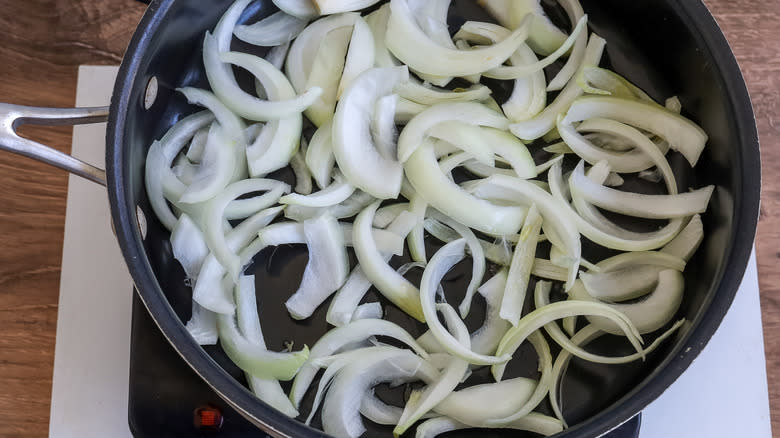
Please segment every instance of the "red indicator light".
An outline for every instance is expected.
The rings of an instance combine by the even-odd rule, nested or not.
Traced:
[[[211,405],[205,405],[194,410],[194,423],[195,427],[201,430],[214,431],[219,430],[223,421],[223,417],[219,408]]]

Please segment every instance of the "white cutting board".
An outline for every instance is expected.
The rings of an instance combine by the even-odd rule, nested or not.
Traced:
[[[54,438],[75,437],[122,437],[130,435],[127,419],[127,404],[132,284],[111,229],[107,197],[103,188],[72,175],[69,184],[57,330],[50,424],[50,436]],[[768,397],[756,265],[752,257],[736,299],[720,328],[690,368],[656,401],[643,413],[641,438],[689,438],[693,437],[726,438],[736,437],[771,438]],[[109,100],[117,67],[80,66],[76,106],[106,105]],[[103,165],[105,124],[75,127],[73,138],[73,154],[97,165]]]

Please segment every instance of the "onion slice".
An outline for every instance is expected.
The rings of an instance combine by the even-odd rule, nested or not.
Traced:
[[[291,41],[307,26],[308,20],[289,15],[283,11],[279,11],[251,25],[240,25],[236,26],[233,32],[236,37],[241,40],[254,45],[261,46],[273,47],[282,45]]]
[[[379,199],[395,198],[399,195],[403,170],[399,162],[385,159],[379,154],[371,137],[370,128],[371,113],[365,108],[375,108],[376,101],[383,96],[390,94],[397,83],[408,80],[408,70],[404,67],[383,69],[376,68],[366,71],[353,81],[340,100],[333,121],[333,152],[340,169],[351,184]]]

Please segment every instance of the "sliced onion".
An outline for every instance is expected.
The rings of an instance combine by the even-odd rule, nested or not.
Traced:
[[[475,74],[503,64],[526,39],[530,20],[513,32],[508,38],[490,47],[465,51],[443,47],[434,41],[418,26],[406,0],[391,0],[391,13],[389,21],[386,43],[389,50],[400,60],[416,71],[427,74],[447,77],[452,76],[461,76]]]
[[[431,377],[420,364],[422,360],[411,352],[407,350],[396,349],[386,353],[364,354],[341,369],[333,380],[323,403],[322,418],[324,432],[332,436],[356,438],[363,434],[366,430],[360,417],[359,409],[362,398],[375,386],[381,382],[418,380],[424,377]]]
[[[420,84],[412,80],[402,83],[397,86],[395,91],[402,97],[423,105],[434,105],[442,103],[451,103],[462,102],[481,101],[490,96],[491,92],[490,88],[480,84],[474,85],[465,89],[448,90]]]
[[[329,121],[322,124],[313,135],[306,153],[305,161],[316,183],[321,189],[330,185],[331,177],[335,163],[335,159],[332,149],[332,123]]]
[[[386,336],[395,338],[409,346],[424,358],[428,355],[403,328],[389,321],[378,319],[365,319],[352,322],[342,327],[335,328],[327,332],[313,345],[307,362],[303,365],[293,381],[290,398],[294,406],[298,407],[315,376],[318,368],[313,362],[317,359],[332,355],[348,344],[353,344],[367,339],[373,336]]]
[[[687,262],[697,250],[703,240],[703,223],[699,214],[693,216],[689,222],[677,236],[659,251],[681,258]]]
[[[615,322],[636,349],[641,352],[641,338],[636,329],[625,315],[609,306],[601,303],[579,301],[575,302],[556,302],[535,310],[523,317],[518,325],[510,329],[500,343],[497,354],[512,354],[529,335],[551,322],[565,317],[585,315],[592,316],[603,316]],[[506,364],[492,365],[491,370],[497,381],[502,379]]]
[[[378,302],[371,302],[358,305],[352,315],[351,321],[355,321],[365,319],[381,319],[384,314],[381,304]]]
[[[472,364],[483,365],[504,363],[510,359],[510,355],[497,356],[478,354],[458,342],[444,327],[438,319],[435,308],[435,298],[438,287],[444,275],[465,256],[465,239],[459,239],[445,245],[432,257],[423,274],[420,287],[420,300],[425,318],[432,333],[446,351],[454,356],[467,361]]]
[[[321,15],[326,15],[360,10],[371,6],[377,3],[380,0],[312,0]]]
[[[302,123],[301,108],[283,117],[279,116],[267,124],[254,144],[246,150],[249,163],[250,174],[254,176],[263,175],[279,169],[287,165],[299,146]],[[270,99],[289,99],[294,97],[294,90],[283,74],[269,63],[261,58],[236,52],[228,52],[220,55],[220,60],[246,69],[256,77]],[[304,107],[308,106],[311,102],[305,101]]]
[[[572,50],[566,63],[551,81],[548,87],[548,91],[557,91],[562,89],[568,84],[578,71],[581,71],[581,64],[586,52],[587,40],[587,32],[579,32],[575,27],[570,37],[576,35],[576,42]],[[579,0],[559,0],[560,4],[566,12],[571,23],[576,23],[578,27],[582,21],[587,19],[581,6]]]
[[[187,214],[182,214],[171,232],[170,240],[171,244],[171,248],[175,258],[182,266],[188,279],[196,279],[199,273],[204,260],[209,255],[209,250],[204,237],[200,229]]]
[[[319,191],[309,195],[303,195],[296,193],[289,194],[284,196],[279,199],[279,203],[286,204],[300,205],[310,207],[327,207],[339,204],[351,196],[355,189],[352,185],[345,181],[343,177],[337,176],[335,180],[328,186]]]
[[[510,130],[521,139],[526,140],[534,140],[540,138],[554,128],[558,115],[566,112],[575,100],[583,94],[582,90],[574,81],[570,81],[564,88],[551,104],[546,107],[541,113],[530,119],[510,125]],[[604,39],[595,34],[591,34],[582,65],[597,65],[600,61],[606,43]]]
[[[291,45],[290,43],[286,43],[281,45],[273,47],[269,50],[265,57],[266,60],[277,69],[282,70],[288,53]]]
[[[289,15],[283,11],[279,11],[251,25],[240,25],[236,26],[233,32],[237,38],[248,43],[259,46],[275,47],[292,41],[308,24],[308,20]]]
[[[421,321],[425,319],[420,304],[420,293],[417,288],[388,265],[377,246],[371,233],[371,226],[375,212],[379,206],[379,202],[375,202],[358,215],[354,222],[353,237],[355,253],[366,276],[377,289],[387,298],[402,310],[411,316]]]
[[[352,195],[340,204],[329,207],[309,207],[294,205],[289,205],[285,210],[285,217],[292,220],[301,221],[318,216],[325,212],[339,219],[349,218],[354,216],[360,212],[360,211],[376,199],[374,197],[356,189]]]
[[[397,156],[397,146],[398,132],[395,122],[395,117],[398,100],[398,95],[392,94],[378,98],[375,108],[373,116],[371,120],[370,131],[376,147],[380,155],[387,160],[395,160]]]
[[[479,199],[468,193],[449,179],[441,171],[436,160],[431,141],[426,139],[421,147],[416,150],[405,164],[406,175],[414,189],[433,207],[462,224],[483,232],[498,235],[514,234],[519,230],[525,215],[525,208],[510,206],[501,206]]]
[[[400,62],[390,53],[385,43],[385,36],[387,32],[388,21],[390,16],[390,7],[389,3],[385,3],[375,11],[369,14],[364,17],[372,32],[374,44],[375,56],[375,66],[383,68],[400,66]]]
[[[553,165],[547,174],[551,192],[560,206],[565,210],[567,217],[575,222],[580,232],[591,241],[608,248],[626,251],[645,251],[658,248],[666,244],[680,231],[681,221],[672,221],[659,231],[646,233],[637,233],[621,230],[620,234],[609,232],[595,226],[581,217],[568,202],[564,191],[565,187],[561,173],[561,166],[559,161]]]
[[[214,254],[210,254],[204,261],[197,280],[193,289],[193,300],[205,308],[217,313],[228,314],[233,314],[236,305],[231,295],[233,287],[225,289],[222,284],[222,280],[226,273],[226,269],[217,260]],[[274,207],[257,213],[244,221],[228,232],[225,238],[229,249],[233,253],[239,253],[245,246],[249,244],[261,229],[265,227],[279,215],[284,208]]]
[[[316,308],[343,284],[349,272],[349,264],[343,234],[336,219],[330,216],[325,215],[303,222],[303,229],[309,253],[309,258],[299,289],[286,301],[285,305],[293,318],[297,320],[305,319],[311,316]]]
[[[399,195],[403,169],[399,162],[385,159],[379,154],[371,137],[370,130],[371,113],[365,108],[374,108],[377,100],[383,96],[390,94],[396,84],[408,79],[408,70],[404,67],[384,69],[375,68],[367,71],[355,79],[343,95],[338,105],[333,123],[333,150],[337,163],[349,182],[355,186],[379,199],[395,198]]]
[[[258,315],[254,276],[241,276],[235,290],[237,309],[236,317],[239,329],[246,339],[262,348],[266,348]],[[294,418],[298,416],[298,411],[293,406],[277,380],[260,378],[247,373],[247,381],[251,390],[262,400],[289,417]]]
[[[640,101],[601,96],[585,96],[575,101],[569,109],[564,120],[565,123],[572,123],[591,118],[606,118],[615,120],[653,133],[667,141],[672,149],[680,152],[694,167],[708,139],[707,134],[698,126],[689,120],[677,114],[655,105]]]
[[[550,21],[540,4],[540,0],[481,0],[477,2],[505,27],[514,29],[529,15],[533,16],[529,33],[528,43],[535,52],[545,55],[550,54],[564,43],[566,36],[561,30]]]
[[[632,303],[608,304],[613,308],[625,314],[632,322],[641,334],[649,333],[661,328],[672,320],[682,301],[684,286],[684,280],[682,274],[675,270],[663,270],[658,275],[658,281],[654,291],[643,300]],[[588,316],[589,321],[605,332],[613,334],[619,334],[623,332],[611,321],[593,316]],[[584,300],[598,302],[598,300],[590,296],[583,286],[570,290],[570,299],[580,301]]]
[[[312,177],[305,162],[305,153],[308,148],[304,139],[301,139],[301,146],[297,153],[290,159],[290,166],[295,176],[296,184],[293,191],[302,195],[310,195],[312,192]]]
[[[373,37],[369,26],[362,17],[358,17],[355,22],[350,41],[341,79],[338,85],[337,98],[341,96],[344,90],[350,85],[353,80],[363,72],[373,67],[375,63],[375,57]]]
[[[296,222],[280,222],[275,224],[268,226],[259,231],[259,237],[264,246],[276,246],[286,244],[306,244],[306,239],[302,223]],[[380,251],[392,254],[402,254],[403,250],[403,238],[395,233],[385,230],[372,228],[371,231],[373,239]],[[346,246],[353,246],[353,225],[345,223],[339,224],[344,240]]]
[[[609,188],[595,182],[585,176],[584,169],[584,162],[580,162],[572,175],[571,183],[586,200],[594,205],[607,210],[631,216],[655,219],[682,218],[698,213],[703,213],[707,208],[710,198],[715,187],[709,186],[690,192],[672,195],[648,195],[621,191]]]
[[[563,424],[566,428],[566,423],[560,410],[560,404],[558,401],[558,385],[569,362],[572,356],[570,352],[565,350],[560,352],[554,363],[552,373],[554,377],[553,384],[549,392],[549,396],[551,404],[556,416]],[[612,361],[603,363],[619,364],[626,363],[638,360],[649,354],[656,349],[669,337],[683,325],[686,320],[680,320],[656,339],[644,350],[640,353],[636,353],[627,356],[608,358]],[[570,340],[574,345],[583,346],[606,333],[591,324],[585,327],[574,335]]]
[[[419,397],[409,401],[405,406],[401,417],[393,433],[398,436],[403,433],[425,414],[436,406],[456,388],[468,370],[469,362],[454,357],[442,371],[440,376],[435,382],[431,382],[424,390]],[[444,316],[446,322],[454,337],[466,348],[470,348],[470,339],[468,330],[453,308],[447,304],[438,304],[437,308]]]
[[[516,246],[508,272],[507,286],[504,292],[501,305],[500,316],[516,327],[520,319],[527,289],[529,284],[532,267],[534,263],[539,234],[542,227],[542,218],[535,203],[530,207],[523,226],[520,239]]]
[[[288,14],[304,19],[310,19],[317,16],[317,10],[312,1],[313,0],[272,0],[273,3],[281,10]]]
[[[216,314],[204,308],[193,300],[192,303],[192,310],[190,319],[186,323],[185,327],[196,342],[200,345],[215,345],[218,341],[218,335],[216,318]]]
[[[429,106],[414,102],[405,98],[399,98],[397,104],[395,119],[397,124],[406,124],[419,114],[426,110]]]
[[[499,426],[503,429],[512,429],[528,431],[545,436],[550,436],[558,433],[562,431],[564,426],[558,419],[534,412],[531,412],[526,416],[511,423]],[[417,426],[416,438],[432,438],[447,432],[452,431],[472,428],[473,427],[446,417],[437,417],[425,421]]]
[[[487,126],[503,130],[509,126],[509,121],[500,114],[478,103],[470,102],[460,102],[462,103],[442,104],[432,106],[413,118],[406,126],[399,137],[398,144],[398,159],[405,163],[420,145],[431,129],[444,122],[458,122],[478,126]]]

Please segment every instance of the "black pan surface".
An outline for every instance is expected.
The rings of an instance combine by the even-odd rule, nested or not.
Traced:
[[[682,101],[684,114],[700,124],[711,137],[700,164],[693,170],[678,156],[670,156],[676,174],[688,176],[679,180],[680,190],[712,184],[718,187],[704,219],[706,239],[686,270],[686,295],[678,316],[690,321],[677,335],[643,362],[610,367],[573,360],[563,384],[564,415],[573,426],[559,436],[597,436],[623,423],[659,395],[688,366],[717,328],[737,289],[752,246],[757,216],[760,179],[759,154],[752,109],[736,62],[712,17],[698,0],[647,0],[627,2],[619,0],[582,0],[592,30],[608,40],[605,62],[659,100],[675,95]],[[208,87],[201,65],[201,42],[204,31],[212,28],[231,0],[204,2],[165,0],[152,2],[129,48],[116,85],[107,137],[109,192],[118,238],[142,300],[165,335],[190,365],[222,396],[254,422],[278,436],[319,436],[324,434],[289,420],[257,400],[243,386],[243,373],[229,361],[219,347],[199,348],[182,327],[190,315],[191,292],[183,272],[172,256],[167,232],[153,217],[143,187],[143,165],[149,144],[182,117],[197,110],[173,90],[182,86]],[[324,305],[307,321],[296,322],[289,318],[282,303],[296,290],[307,259],[305,246],[285,246],[263,250],[246,272],[256,275],[260,316],[269,348],[282,350],[287,342],[312,345],[327,329]],[[444,287],[450,302],[458,302],[470,277],[470,264],[464,261],[445,277]],[[490,20],[472,0],[454,0],[450,18],[451,29],[457,29],[465,19]],[[523,346],[511,363],[509,376],[537,377],[535,356],[531,347]],[[615,355],[631,353],[631,347],[620,337],[605,337],[592,344],[593,351]],[[374,293],[366,298],[383,302],[388,318],[404,325],[414,336],[423,333],[424,327],[405,317]],[[254,1],[242,19],[249,21],[277,10],[270,1]],[[160,88],[155,104],[147,111],[142,104],[146,82],[156,76]],[[533,436],[513,431],[466,431],[453,436]],[[137,232],[136,205],[144,212],[149,225],[146,240]],[[485,303],[476,302],[467,323],[472,328],[480,325]],[[379,394],[391,403],[402,404],[403,391],[380,388]],[[391,429],[366,422],[370,436],[391,436]],[[591,261],[610,255],[585,244],[586,255]],[[484,370],[475,373],[468,383],[487,382],[490,375]],[[548,5],[552,17],[565,26],[564,16],[552,5]],[[629,178],[631,190],[648,190],[647,186]],[[493,95],[501,102],[507,91],[496,88]],[[429,255],[438,247],[436,241],[429,241]],[[279,172],[279,177],[291,179],[289,172]],[[392,263],[400,265],[407,259],[395,258]],[[552,413],[544,403],[539,411]],[[237,43],[233,48],[251,49]],[[302,411],[307,413],[308,398]]]

